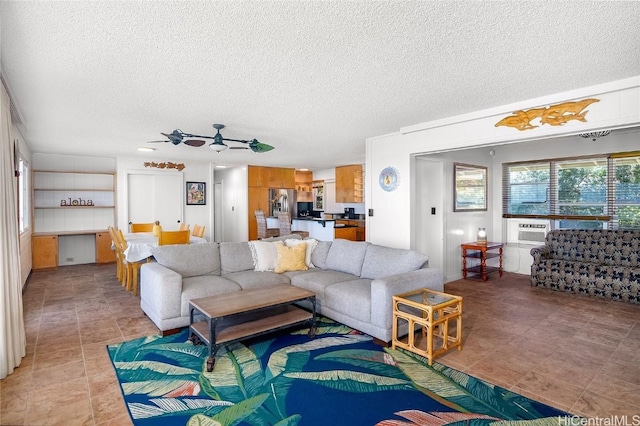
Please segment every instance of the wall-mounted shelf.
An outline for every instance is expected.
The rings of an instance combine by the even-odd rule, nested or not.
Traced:
[[[105,263],[115,261],[115,256],[111,248],[111,239],[107,230],[109,226],[116,226],[116,208],[115,175],[111,173],[94,173],[34,170],[32,175],[33,189],[32,193],[33,237],[32,244],[33,268],[38,269],[55,267],[68,261],[90,262]]]
[[[115,182],[115,176],[111,173],[94,173],[55,171],[45,171],[33,170],[33,219],[35,233],[81,231],[100,229],[104,230],[115,224],[116,205]]]

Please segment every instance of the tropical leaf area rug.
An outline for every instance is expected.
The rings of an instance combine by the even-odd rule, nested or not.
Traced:
[[[135,426],[152,425],[224,426],[231,425],[380,425],[384,426],[409,425],[504,425],[516,422],[525,425],[558,425],[558,417],[568,414],[551,407],[490,384],[437,363],[430,368],[424,358],[401,350],[394,350],[374,344],[372,338],[325,318],[319,318],[317,334],[313,339],[307,336],[308,328],[265,335],[259,338],[230,344],[218,351],[214,371],[206,372],[207,346],[190,343],[188,328],[169,337],[153,336],[107,346],[131,417]]]

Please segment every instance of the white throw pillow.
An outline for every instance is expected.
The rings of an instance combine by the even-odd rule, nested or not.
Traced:
[[[302,243],[307,243],[306,249],[305,262],[308,268],[315,268],[311,260],[311,256],[314,250],[318,243],[317,239],[307,239],[303,240],[297,239],[286,239],[284,243],[286,246],[291,247],[298,245]]]
[[[277,265],[277,249],[275,243],[271,242],[257,241],[250,241],[249,244],[251,251],[254,264],[254,271],[273,271]]]

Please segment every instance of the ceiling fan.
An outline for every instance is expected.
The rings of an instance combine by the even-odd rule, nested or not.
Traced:
[[[195,147],[199,147],[207,143],[201,139],[184,139],[187,138],[199,138],[212,139],[213,141],[209,146],[213,151],[220,152],[228,148],[233,149],[250,149],[254,152],[259,153],[267,152],[274,149],[273,146],[259,142],[257,139],[247,140],[242,140],[225,138],[220,134],[220,130],[226,127],[222,124],[212,124],[217,131],[214,136],[198,135],[186,133],[179,129],[177,129],[170,133],[160,133],[168,138],[168,140],[156,141],[150,141],[147,143],[153,143],[170,142],[175,145],[182,143]],[[236,142],[248,145],[246,146],[228,146],[225,142]]]

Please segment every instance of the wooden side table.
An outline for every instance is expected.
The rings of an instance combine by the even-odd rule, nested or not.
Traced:
[[[467,278],[468,274],[480,275],[483,281],[487,281],[489,274],[497,271],[501,278],[503,273],[503,248],[504,244],[499,242],[488,242],[484,243],[474,242],[470,242],[461,244],[462,254],[462,268],[463,278]],[[499,267],[487,266],[486,260],[495,257],[499,258]],[[478,259],[481,263],[467,267],[467,258]]]
[[[393,312],[392,349],[399,347],[425,357],[431,367],[435,358],[454,348],[462,351],[462,297],[450,294],[438,292],[425,288],[393,296]],[[408,334],[406,339],[401,338],[399,328],[407,327]],[[421,329],[422,334],[416,337],[416,331]]]

